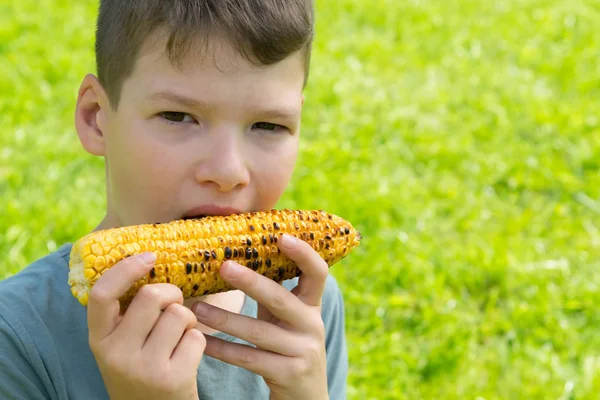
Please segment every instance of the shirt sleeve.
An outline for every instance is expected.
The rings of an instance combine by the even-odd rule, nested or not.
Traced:
[[[344,302],[342,294],[335,279],[331,275],[328,276],[323,300],[322,315],[326,330],[326,352],[328,383],[329,399],[336,400],[346,399],[346,391],[348,368],[348,358],[345,334],[345,321]]]
[[[25,348],[14,329],[10,326],[0,313],[0,399],[21,399],[42,400],[51,398],[44,389],[41,381],[28,361]]]

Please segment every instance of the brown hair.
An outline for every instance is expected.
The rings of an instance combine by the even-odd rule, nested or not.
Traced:
[[[313,0],[101,0],[98,15],[95,47],[98,76],[105,89],[113,107],[117,108],[123,82],[132,72],[141,47],[157,29],[164,28],[169,36],[165,50],[171,62],[176,63],[186,55],[193,39],[198,39],[202,33],[205,38],[212,34],[224,35],[244,58],[256,65],[271,65],[299,51],[303,52],[305,67],[305,84],[308,77],[314,24]]]

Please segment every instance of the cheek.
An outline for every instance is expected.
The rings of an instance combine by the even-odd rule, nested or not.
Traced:
[[[144,134],[142,127],[131,126],[127,129],[114,130],[117,134],[107,141],[107,159],[112,196],[120,213],[126,214],[124,218],[140,219],[149,213],[153,215],[160,214],[168,211],[170,196],[177,192],[174,188],[177,184],[177,157],[172,157],[159,142]]]
[[[257,183],[260,205],[256,205],[261,208],[271,208],[275,206],[286,189],[293,174],[296,161],[298,148],[297,141],[291,141],[285,145],[270,151],[258,159],[254,166],[253,178]]]

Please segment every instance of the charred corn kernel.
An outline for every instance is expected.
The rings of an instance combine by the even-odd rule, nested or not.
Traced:
[[[139,279],[121,298],[122,305],[127,306],[142,286],[151,283],[173,283],[181,289],[185,298],[203,296],[235,289],[220,278],[219,269],[223,261],[232,260],[278,282],[298,276],[300,271],[296,264],[282,253],[277,246],[279,235],[286,233],[305,241],[331,266],[346,256],[361,241],[360,233],[346,220],[321,210],[273,210],[269,211],[237,214],[226,216],[213,216],[196,219],[178,220],[162,224],[144,224],[97,231],[84,236],[73,245],[70,256],[69,284],[72,293],[82,305],[87,305],[90,290],[103,273],[125,258],[147,251],[154,252],[157,257],[155,265],[146,276]]]

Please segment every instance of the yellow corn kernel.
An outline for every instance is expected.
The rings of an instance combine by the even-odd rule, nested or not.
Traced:
[[[360,243],[360,233],[347,221],[335,215],[319,210],[272,210],[221,216],[213,216],[196,219],[178,220],[161,224],[144,224],[97,231],[84,236],[73,245],[70,256],[69,284],[73,294],[83,305],[87,305],[89,292],[94,284],[106,271],[125,258],[147,251],[155,252],[157,258],[156,265],[152,270],[133,285],[121,299],[121,303],[126,307],[136,294],[137,290],[147,283],[170,282],[182,290],[184,298],[203,296],[234,289],[220,277],[219,268],[224,261],[232,260],[278,282],[298,276],[300,271],[296,264],[279,251],[277,243],[281,234],[286,233],[304,240],[331,266],[343,258]]]

